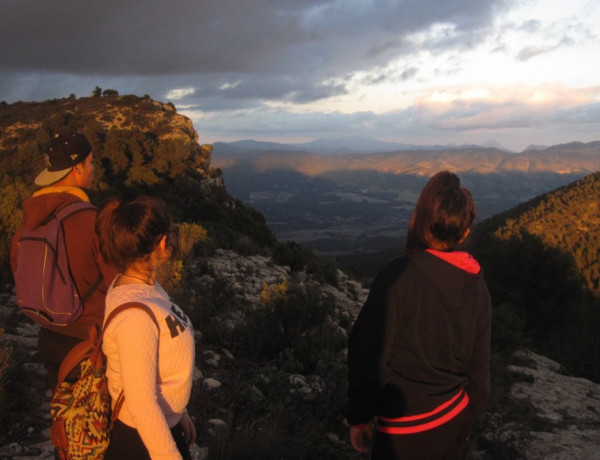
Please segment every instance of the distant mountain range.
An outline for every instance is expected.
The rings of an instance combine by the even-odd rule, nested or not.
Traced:
[[[231,147],[248,152],[271,151],[303,151],[327,155],[338,155],[360,153],[375,153],[405,151],[422,151],[427,150],[434,151],[449,150],[482,149],[494,148],[507,153],[519,153],[507,148],[500,143],[492,139],[480,144],[439,144],[423,145],[384,141],[366,137],[350,136],[352,137],[322,138],[303,143],[281,143],[248,139],[229,142],[217,142],[213,144],[226,151]],[[535,144],[531,144],[521,153],[533,151],[542,151],[553,147]],[[576,142],[562,145],[573,146],[581,143]]]
[[[283,169],[296,171],[312,177],[335,171],[376,171],[397,174],[431,175],[442,169],[483,173],[516,172],[551,172],[561,174],[585,174],[600,170],[600,141],[586,143],[576,142],[548,147],[532,146],[521,153],[512,153],[495,147],[469,146],[452,147],[444,146],[419,147],[386,143],[372,143],[367,151],[369,140],[363,139],[361,145],[357,137],[349,140],[321,141],[300,145],[269,143],[248,140],[229,143],[213,143],[213,166],[228,168],[242,165],[258,172]],[[354,151],[347,145],[355,145]]]
[[[445,145],[420,145],[381,141],[376,139],[363,137],[344,137],[342,138],[329,138],[317,139],[310,142],[302,143],[283,143],[259,141],[248,139],[225,143],[218,142],[214,144],[218,146],[225,145],[238,148],[247,151],[258,151],[273,150],[286,151],[291,150],[304,151],[328,155],[338,155],[358,153],[371,153],[414,150],[432,150],[436,151],[440,150],[457,149],[486,148],[493,147],[506,152],[511,152],[496,141],[490,140],[481,145],[470,144],[458,145],[451,144]]]

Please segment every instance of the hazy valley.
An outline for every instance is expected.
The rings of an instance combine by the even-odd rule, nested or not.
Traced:
[[[269,227],[279,239],[296,241],[323,254],[331,255],[372,252],[401,246],[413,206],[428,177],[439,170],[446,169],[458,172],[465,186],[472,190],[476,200],[479,221],[524,202],[536,196],[572,182],[600,168],[600,142],[584,144],[576,143],[527,150],[521,153],[511,153],[495,148],[476,147],[398,150],[392,152],[352,153],[341,146],[330,145],[330,150],[319,149],[319,153],[282,148],[279,144],[260,143],[247,141],[233,144],[218,143],[214,145],[212,164],[222,170],[228,193],[264,214]]]

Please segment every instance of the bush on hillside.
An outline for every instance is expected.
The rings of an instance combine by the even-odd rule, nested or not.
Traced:
[[[192,127],[178,121],[176,128],[184,134],[178,137],[170,136],[173,129],[169,123],[178,115],[172,106],[160,104],[146,97],[140,98],[132,95],[120,96],[109,89],[110,94],[100,97],[54,100],[37,103],[18,103],[0,106],[0,128],[8,128],[2,132],[19,134],[3,136],[0,151],[0,180],[2,184],[0,204],[0,269],[9,282],[8,257],[10,239],[20,224],[20,213],[23,201],[35,188],[33,181],[36,174],[44,168],[42,151],[53,133],[75,130],[84,134],[92,144],[96,169],[95,189],[89,193],[93,203],[99,203],[108,196],[116,196],[128,201],[142,194],[158,196],[164,200],[176,221],[193,223],[202,226],[217,247],[232,248],[248,253],[266,253],[275,243],[275,238],[267,227],[263,216],[252,208],[248,208],[231,198],[219,179],[220,170],[209,170],[210,149],[199,145]]]
[[[286,241],[284,242],[276,242],[273,248],[273,259],[278,265],[290,267],[294,271],[299,271],[306,270],[307,273],[314,275],[316,280],[330,284],[334,286],[338,286],[338,263],[333,259],[319,259],[312,251],[293,241]]]
[[[529,337],[532,349],[563,364],[570,372],[600,382],[600,318],[597,314],[600,304],[600,300],[586,288],[586,282],[577,268],[571,255],[546,243],[539,238],[526,232],[501,240],[489,233],[475,233],[472,244],[475,255],[485,269],[485,275],[494,303],[494,317],[499,314],[498,324],[494,324],[494,341],[502,343],[526,343]]]
[[[327,351],[338,352],[346,346],[346,340],[330,319],[335,310],[335,303],[331,298],[322,296],[317,292],[307,292],[300,286],[291,285],[285,293],[265,297],[265,302],[253,309],[244,312],[244,321],[232,332],[230,346],[244,358],[261,361],[277,361],[281,368],[297,373],[308,374],[315,372],[322,354]]]
[[[12,350],[0,342],[0,426],[2,423],[2,414],[8,414],[9,410],[8,399],[8,378],[11,368],[14,364],[12,360]],[[0,340],[4,332],[1,328],[0,328]]]

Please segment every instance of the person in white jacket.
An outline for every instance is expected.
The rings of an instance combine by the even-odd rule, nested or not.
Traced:
[[[165,205],[159,198],[143,196],[128,203],[115,199],[109,200],[100,208],[96,224],[100,253],[105,262],[115,266],[120,272],[111,283],[106,298],[105,319],[118,306],[128,302],[139,302],[149,306],[156,320],[157,325],[148,313],[139,309],[128,309],[118,313],[104,332],[103,349],[107,359],[107,379],[113,405],[123,391],[125,401],[118,414],[105,459],[190,459],[189,447],[195,440],[196,434],[194,424],[186,410],[191,390],[195,348],[191,322],[181,309],[171,301],[168,295],[156,280],[158,270],[172,255],[176,237],[171,230],[171,220]]]

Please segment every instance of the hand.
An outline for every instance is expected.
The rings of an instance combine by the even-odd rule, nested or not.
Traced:
[[[368,424],[351,426],[350,429],[350,440],[353,447],[357,452],[362,453],[369,453],[369,445],[373,438],[373,430],[371,424],[367,423]]]
[[[196,430],[193,422],[187,411],[184,412],[180,421],[180,424],[185,436],[185,438],[188,443],[188,447],[194,444],[196,437]]]

